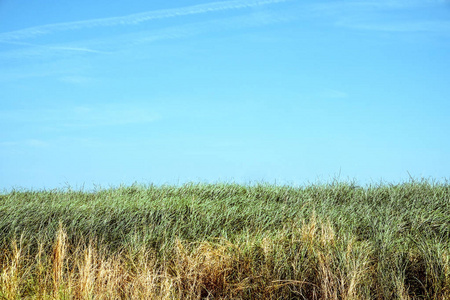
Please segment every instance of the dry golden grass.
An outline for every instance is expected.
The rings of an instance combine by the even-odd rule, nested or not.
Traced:
[[[132,200],[119,202],[110,191],[105,196],[82,194],[13,194],[3,198],[0,223],[4,229],[0,248],[0,299],[309,299],[314,300],[417,299],[450,300],[450,257],[448,235],[448,210],[441,208],[448,204],[447,187],[412,187],[384,188],[356,192],[350,187],[312,188],[303,192],[261,189],[246,190],[238,186],[225,187],[223,202],[214,190],[192,187],[177,190],[156,190],[149,194],[147,190],[126,189],[116,191],[121,198],[123,193]],[[162,191],[168,193],[155,208],[148,206],[151,201],[160,201]],[[47,205],[43,208],[37,196],[41,196]],[[189,195],[199,194],[198,199]],[[397,194],[406,195],[404,200]]]
[[[277,299],[281,298],[312,299],[371,299],[371,291],[376,288],[376,263],[371,245],[367,242],[358,242],[352,238],[344,242],[329,223],[320,221],[314,216],[308,223],[294,224],[281,235],[268,235],[259,243],[250,237],[235,244],[223,239],[212,242],[185,242],[177,240],[169,257],[158,260],[154,252],[143,248],[134,252],[123,250],[112,253],[107,248],[92,240],[80,245],[70,245],[62,225],[57,233],[52,247],[41,246],[33,257],[19,239],[12,242],[9,248],[1,253],[0,295],[2,299]],[[285,280],[279,263],[283,245],[290,245],[298,254],[294,260],[284,261],[295,275],[295,279]],[[411,299],[403,280],[397,279],[397,299]],[[448,284],[449,274],[448,255],[444,255],[445,275]],[[432,299],[448,299],[448,285],[445,294]]]

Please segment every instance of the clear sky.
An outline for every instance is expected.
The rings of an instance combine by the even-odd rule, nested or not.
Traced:
[[[355,180],[359,183],[402,182],[413,178],[450,178],[450,2],[439,0],[316,1],[285,0],[171,1],[39,0],[0,0],[0,189],[20,188],[49,189],[69,186],[90,188],[97,184],[103,187],[134,183],[179,184],[186,182],[262,182],[301,185],[335,178]]]

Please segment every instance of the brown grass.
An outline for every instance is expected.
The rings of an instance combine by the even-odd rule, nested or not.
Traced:
[[[171,251],[163,258],[159,258],[152,250],[144,248],[132,251],[128,249],[112,252],[93,239],[75,246],[69,243],[64,228],[60,226],[51,248],[41,244],[33,255],[20,238],[12,241],[10,247],[0,254],[1,275],[0,280],[0,299],[344,299],[383,299],[377,291],[377,263],[372,245],[368,242],[339,236],[331,225],[313,216],[308,223],[287,225],[278,235],[267,233],[261,241],[247,235],[233,242],[223,239],[200,242],[189,242],[177,240]],[[396,278],[395,285],[397,289],[394,299],[413,299],[403,278]],[[443,256],[445,281],[450,283],[448,253]],[[442,288],[445,294],[435,295],[433,299],[449,299],[448,285]],[[285,255],[288,251],[294,251],[296,255]]]

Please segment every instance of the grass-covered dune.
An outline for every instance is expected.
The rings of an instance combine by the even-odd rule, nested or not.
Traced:
[[[450,299],[450,184],[423,180],[393,185],[387,184],[358,187],[351,183],[336,182],[299,187],[267,185],[207,184],[189,184],[178,187],[172,186],[135,185],[87,192],[68,189],[45,191],[15,190],[0,194],[0,299],[271,299]]]

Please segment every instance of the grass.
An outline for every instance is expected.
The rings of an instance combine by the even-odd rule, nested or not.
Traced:
[[[450,187],[448,183],[436,183],[429,179],[398,184],[383,184],[361,187],[349,182],[336,182],[298,187],[262,184],[252,185],[224,184],[189,184],[178,187],[173,186],[133,185],[87,192],[68,189],[45,191],[15,190],[0,195],[0,299],[302,299],[450,299]]]

